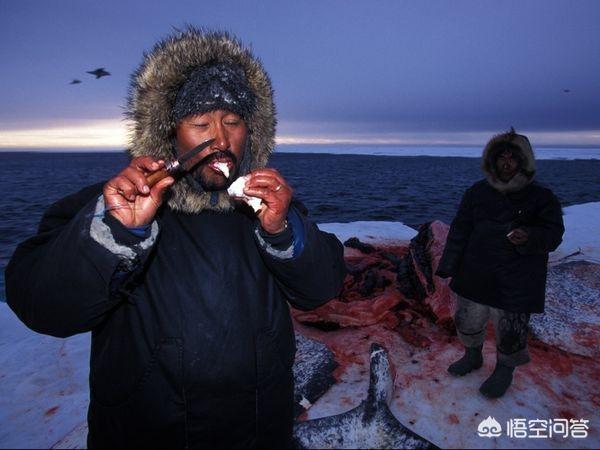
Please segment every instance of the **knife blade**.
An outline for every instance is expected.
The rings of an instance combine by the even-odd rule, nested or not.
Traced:
[[[185,163],[198,154],[204,149],[213,143],[215,138],[204,141],[194,148],[175,160],[166,163],[164,168],[149,175],[146,178],[148,186],[151,187],[168,176],[172,176],[174,177],[186,171],[185,167]]]

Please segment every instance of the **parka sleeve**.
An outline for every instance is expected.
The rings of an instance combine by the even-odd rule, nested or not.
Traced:
[[[20,244],[15,251],[5,271],[7,303],[24,323],[34,331],[58,337],[65,337],[90,330],[99,324],[124,298],[120,290],[125,282],[140,268],[147,257],[158,232],[158,226],[155,221],[149,237],[145,239],[139,238],[130,233],[121,225],[105,221],[103,200],[99,184],[57,202],[48,209],[41,220],[37,235]]]
[[[562,214],[562,209],[559,201],[554,194],[548,191],[548,195],[544,197],[544,199],[536,213],[535,222],[531,225],[518,227],[525,230],[528,235],[528,239],[526,243],[516,247],[517,251],[521,254],[525,255],[532,254],[546,254],[556,250],[562,241],[562,237],[565,231]]]
[[[471,189],[468,189],[463,195],[456,215],[451,224],[445,247],[436,272],[436,275],[444,278],[456,275],[465,249],[473,228],[473,214],[471,200]]]
[[[294,241],[288,252],[280,252],[279,256],[266,248],[264,240],[256,233],[257,242],[266,265],[274,275],[288,300],[294,307],[303,310],[313,309],[325,303],[339,294],[341,290],[346,272],[343,256],[343,246],[336,236],[319,230],[317,226],[306,217],[305,210],[301,205],[291,207],[289,216],[294,223]]]

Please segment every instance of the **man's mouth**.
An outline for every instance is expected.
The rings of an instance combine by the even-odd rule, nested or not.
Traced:
[[[223,176],[227,179],[229,179],[232,170],[234,165],[232,160],[228,158],[220,158],[222,157],[213,159],[209,164],[209,167],[215,172]]]
[[[199,171],[205,166],[208,166],[210,169],[219,174],[228,177],[227,171],[231,172],[235,167],[237,160],[236,156],[229,150],[220,151],[209,153],[188,166],[188,170]]]

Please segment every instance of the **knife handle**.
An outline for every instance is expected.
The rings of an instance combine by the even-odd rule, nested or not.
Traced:
[[[151,188],[157,183],[161,180],[171,175],[169,171],[164,168],[160,170],[155,172],[154,172],[146,177],[147,185]]]

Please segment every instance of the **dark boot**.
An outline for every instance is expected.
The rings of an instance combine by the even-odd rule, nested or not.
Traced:
[[[488,379],[484,381],[479,390],[485,396],[489,398],[499,398],[504,394],[512,382],[514,367],[510,367],[497,363],[494,371]]]
[[[465,347],[465,355],[459,360],[450,365],[447,370],[451,374],[457,376],[462,376],[472,371],[480,368],[483,364],[482,349],[483,345],[475,347]]]

